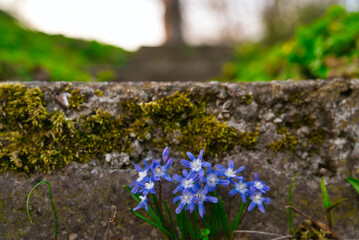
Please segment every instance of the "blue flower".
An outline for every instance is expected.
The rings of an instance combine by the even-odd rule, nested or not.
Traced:
[[[198,172],[199,176],[203,177],[204,176],[204,172],[202,168],[203,167],[209,167],[213,166],[209,163],[204,161],[202,161],[203,155],[203,150],[201,150],[199,155],[197,159],[192,153],[188,152],[187,153],[187,154],[191,161],[185,160],[183,159],[179,162],[184,166],[190,168],[191,168],[191,172]]]
[[[252,200],[250,204],[249,203],[248,211],[250,211],[257,205],[259,210],[263,213],[265,213],[265,208],[264,210],[263,202],[265,203],[269,203],[271,202],[269,198],[263,197],[262,198],[262,193],[257,191],[258,192],[251,192],[249,197],[250,197],[251,201]]]
[[[155,194],[154,185],[155,187],[155,181],[159,181],[155,179],[154,179],[153,175],[151,175],[148,181],[149,182],[141,182],[137,184],[137,185],[143,189],[139,190],[139,193],[143,193],[143,195],[147,195],[150,191],[153,194]]]
[[[177,215],[178,215],[187,204],[187,209],[189,209],[191,213],[192,213],[195,208],[194,201],[198,200],[197,199],[193,193],[189,191],[185,192],[183,192],[182,195],[176,196],[173,200],[174,203],[178,201],[180,201],[179,205],[178,206],[175,211]]]
[[[166,163],[168,159],[169,155],[169,149],[170,148],[166,147],[163,152],[162,155],[163,162]]]
[[[133,194],[137,193],[138,189],[138,183],[145,181],[148,181],[148,177],[147,176],[150,169],[150,167],[147,163],[146,159],[144,159],[144,163],[145,167],[143,170],[139,165],[135,164],[134,166],[135,168],[138,172],[138,178],[129,186],[133,189],[131,189],[131,193]]]
[[[142,200],[141,201],[137,207],[132,210],[135,211],[143,207],[144,207],[147,212],[148,210],[148,202],[147,195],[142,195],[144,196],[140,196],[138,197]]]
[[[198,189],[195,193],[195,195],[197,199],[196,203],[198,206],[198,210],[201,217],[202,219],[204,215],[205,214],[204,201],[208,201],[214,203],[218,203],[218,198],[205,195],[209,192],[207,190],[203,189],[201,189],[199,185],[198,183],[197,188]]]
[[[239,193],[240,193],[242,200],[245,204],[246,200],[246,197],[249,193],[250,192],[248,188],[249,184],[248,183],[244,183],[244,178],[242,177],[239,181],[238,183],[232,181],[232,185],[233,183],[234,187],[229,193],[230,196],[233,196]]]
[[[186,177],[182,177],[178,175],[174,175],[173,178],[176,181],[180,183],[177,187],[173,192],[174,193],[175,193],[181,190],[185,192],[191,190],[189,189],[195,190],[195,186],[194,184],[197,180],[199,176],[197,173],[190,171],[192,172],[188,173],[184,169],[183,174]]]
[[[250,189],[252,192],[259,191],[263,193],[265,193],[270,190],[270,187],[268,186],[263,182],[258,180],[258,174],[256,173],[255,172],[254,177],[255,180],[250,182]]]
[[[169,158],[166,163],[162,166],[161,165],[156,159],[153,160],[151,170],[152,168],[152,173],[156,180],[161,180],[161,178],[162,178],[168,181],[173,181],[172,178],[165,172],[169,169],[173,162],[173,158]]]
[[[220,165],[216,164],[216,167],[219,169],[224,170],[222,176],[225,176],[227,180],[235,179],[240,180],[242,177],[235,175],[238,173],[246,169],[245,168],[244,166],[243,166],[236,170],[234,170],[234,165],[232,160],[229,160],[228,164],[228,168],[227,169],[224,167]],[[225,186],[228,187],[228,186],[229,185]]]
[[[212,168],[213,167],[207,167],[207,177],[200,177],[200,181],[203,183],[206,183],[205,190],[210,192],[214,191],[217,187],[217,185],[227,185],[229,184],[229,180],[224,180],[219,178],[220,175],[223,174],[223,170],[217,170],[213,171]]]

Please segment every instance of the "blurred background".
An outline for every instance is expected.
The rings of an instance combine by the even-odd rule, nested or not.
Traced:
[[[251,81],[325,79],[338,77],[355,78],[359,77],[359,0],[132,0],[0,0],[0,80],[47,81],[202,81],[210,80],[225,81]]]

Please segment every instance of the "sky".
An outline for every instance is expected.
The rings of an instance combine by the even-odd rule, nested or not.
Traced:
[[[140,45],[152,46],[161,44],[164,40],[164,31],[162,23],[163,11],[159,1],[153,0],[53,0],[0,0],[0,5],[5,9],[16,6],[16,10],[24,21],[37,30],[52,34],[56,34],[60,33],[72,37],[76,37],[96,40],[122,47],[128,50],[136,50]]]
[[[63,34],[67,36],[99,41],[121,47],[131,51],[136,50],[141,46],[155,46],[160,45],[166,40],[163,25],[163,18],[164,10],[161,4],[161,0],[0,0],[0,8],[14,12],[28,25],[37,30],[52,34]],[[260,10],[268,0],[226,0],[234,7],[223,17],[205,8],[207,0],[181,0],[187,8],[184,12],[184,18],[187,22],[185,30],[188,44],[200,44],[204,41],[209,44],[216,43],[216,36],[222,34],[229,20],[228,15],[234,19],[233,25],[237,23],[240,31],[234,31],[250,39],[259,38],[262,31],[260,15]],[[341,0],[346,2],[347,8],[357,9],[359,5],[359,0]],[[238,18],[242,22],[236,22]]]

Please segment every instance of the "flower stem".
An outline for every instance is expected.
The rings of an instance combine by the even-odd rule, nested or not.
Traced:
[[[233,200],[234,196],[231,196],[229,200],[229,202],[227,212],[227,218],[229,221],[230,217],[230,213],[232,200]]]
[[[159,208],[162,215],[162,183],[160,180],[159,185]]]

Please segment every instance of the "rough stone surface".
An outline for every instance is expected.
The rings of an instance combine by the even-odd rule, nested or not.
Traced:
[[[359,80],[333,80],[272,82],[262,83],[219,83],[215,82],[203,83],[154,83],[150,82],[128,83],[74,83],[74,88],[79,87],[87,96],[80,110],[66,110],[57,99],[58,89],[63,87],[67,83],[24,83],[29,87],[39,86],[43,90],[48,109],[52,111],[56,108],[63,109],[69,118],[74,118],[80,114],[87,114],[96,108],[100,107],[115,115],[120,115],[119,101],[136,97],[145,102],[161,98],[186,89],[210,97],[207,106],[208,113],[216,114],[217,118],[242,131],[252,130],[259,124],[260,133],[256,144],[253,148],[237,147],[219,157],[205,156],[206,160],[212,163],[226,162],[232,158],[236,166],[246,166],[243,176],[248,180],[253,178],[253,173],[257,171],[261,179],[272,188],[267,195],[273,202],[265,207],[266,211],[264,215],[256,209],[246,215],[242,228],[283,234],[287,233],[287,222],[286,207],[290,182],[296,173],[301,172],[294,185],[293,205],[318,220],[326,221],[320,191],[320,180],[323,175],[332,202],[344,198],[350,198],[333,212],[334,230],[344,238],[359,238],[359,196],[344,177],[359,177]],[[30,201],[30,210],[34,224],[30,224],[26,215],[26,196],[30,189],[41,180],[49,180],[58,217],[59,239],[103,239],[107,228],[107,221],[111,214],[111,205],[117,206],[118,225],[113,224],[109,232],[109,239],[160,239],[162,234],[127,211],[137,205],[123,188],[123,184],[130,184],[136,177],[132,166],[136,162],[142,165],[142,159],[160,158],[162,149],[147,149],[138,141],[132,143],[133,152],[130,154],[114,152],[95,157],[89,162],[82,164],[74,162],[64,168],[50,174],[0,173],[0,239],[53,239],[54,223],[50,203],[45,185],[34,191]],[[293,146],[284,145],[276,151],[268,146],[278,140],[283,142],[283,136],[296,136],[298,143]],[[179,161],[183,157],[172,150],[170,154],[175,160],[172,171],[177,173],[181,167]],[[173,202],[169,193],[175,188],[175,184],[168,183],[164,185],[168,201]],[[241,200],[237,196],[233,204],[233,211],[237,211]],[[253,94],[253,100],[243,104],[243,97]],[[95,89],[103,90],[103,97],[94,96]],[[223,195],[226,203],[228,190],[222,189],[219,194]],[[287,134],[277,130],[281,127],[287,130]],[[296,218],[295,222],[299,224],[301,218]]]

